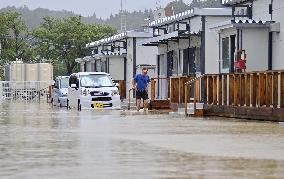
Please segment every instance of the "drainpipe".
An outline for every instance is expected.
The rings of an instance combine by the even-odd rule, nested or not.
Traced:
[[[269,32],[269,36],[268,49],[268,70],[272,70],[272,66],[273,52],[273,33],[271,32]]]
[[[219,74],[221,74],[221,36],[220,31],[218,35],[219,37],[219,61],[218,59],[219,67]]]
[[[136,45],[137,45],[136,42],[136,37],[133,37],[133,79],[135,77],[136,73],[136,64],[137,66],[136,61],[136,51],[137,53],[136,48],[137,48]]]
[[[126,83],[127,77],[127,57],[124,57],[124,80]]]
[[[137,47],[136,40],[137,40],[136,37],[133,37],[133,78],[135,78],[136,72],[137,68],[136,70],[137,60],[136,62],[137,59],[137,55],[136,57],[137,51],[136,52]],[[135,91],[133,94],[133,98],[137,97],[136,96]]]
[[[201,49],[200,60],[201,68],[200,66],[201,75],[204,75],[205,73],[205,45],[206,40],[205,39],[206,27],[205,29],[206,24],[206,20],[205,16],[202,16],[201,19],[202,23],[201,40]],[[205,101],[204,97],[204,93],[205,93],[203,86],[204,86],[203,80],[201,83],[201,101],[203,102]]]
[[[273,32],[270,32],[269,30],[268,39],[268,70],[272,70],[273,66],[272,64],[273,56]],[[273,0],[271,0],[271,4],[269,6],[269,12],[271,15],[271,21],[273,21]]]
[[[201,74],[205,74],[205,26],[206,22],[205,20],[205,16],[202,16],[201,18],[202,22],[202,26],[201,37],[201,52],[200,56],[201,56],[200,62],[201,66]]]

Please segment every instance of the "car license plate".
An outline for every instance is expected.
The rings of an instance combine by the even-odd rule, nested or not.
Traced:
[[[104,107],[103,103],[94,103],[94,107],[97,108],[103,108]]]

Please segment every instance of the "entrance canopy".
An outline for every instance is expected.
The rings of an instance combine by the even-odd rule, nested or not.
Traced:
[[[227,21],[212,25],[210,28],[211,29],[219,30],[223,30],[231,28],[241,29],[246,28],[269,28],[271,24],[272,23],[268,21],[264,21],[248,20],[230,20],[232,21]]]
[[[199,36],[200,34],[200,32],[193,32],[187,31],[183,32],[175,31],[174,32],[167,34],[166,34],[159,36],[147,39],[144,40],[139,43],[139,45],[148,46],[158,46],[158,44],[167,44],[169,40],[170,41],[176,41],[180,39],[187,39],[191,36]]]

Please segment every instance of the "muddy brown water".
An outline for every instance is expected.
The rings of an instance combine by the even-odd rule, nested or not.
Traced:
[[[62,179],[66,178],[77,179],[110,178],[215,178],[284,178],[284,124],[267,122],[247,121],[222,118],[186,118],[162,113],[118,111],[80,111],[72,110],[68,111],[64,108],[60,109],[45,103],[30,103],[19,102],[15,103],[3,103],[0,107],[0,179],[20,179],[41,178]]]

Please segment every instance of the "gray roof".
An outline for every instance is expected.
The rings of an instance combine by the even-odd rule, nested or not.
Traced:
[[[138,37],[143,38],[148,38],[152,37],[152,33],[146,32],[130,31],[126,31],[128,32],[124,32],[110,37],[106,38],[93,42],[86,44],[86,46],[87,48],[101,45],[110,43],[121,40],[126,40],[124,39],[135,37],[140,38]]]
[[[222,0],[222,4],[226,5],[227,3],[229,5],[241,3],[246,2],[251,0]]]
[[[200,9],[198,8],[194,8],[189,10],[172,16],[163,18],[158,20],[153,21],[148,24],[148,26],[153,27],[157,26],[161,26],[173,23],[173,22],[180,21],[187,19],[191,17],[198,16],[230,16],[232,15],[232,11],[231,8],[204,8]]]

